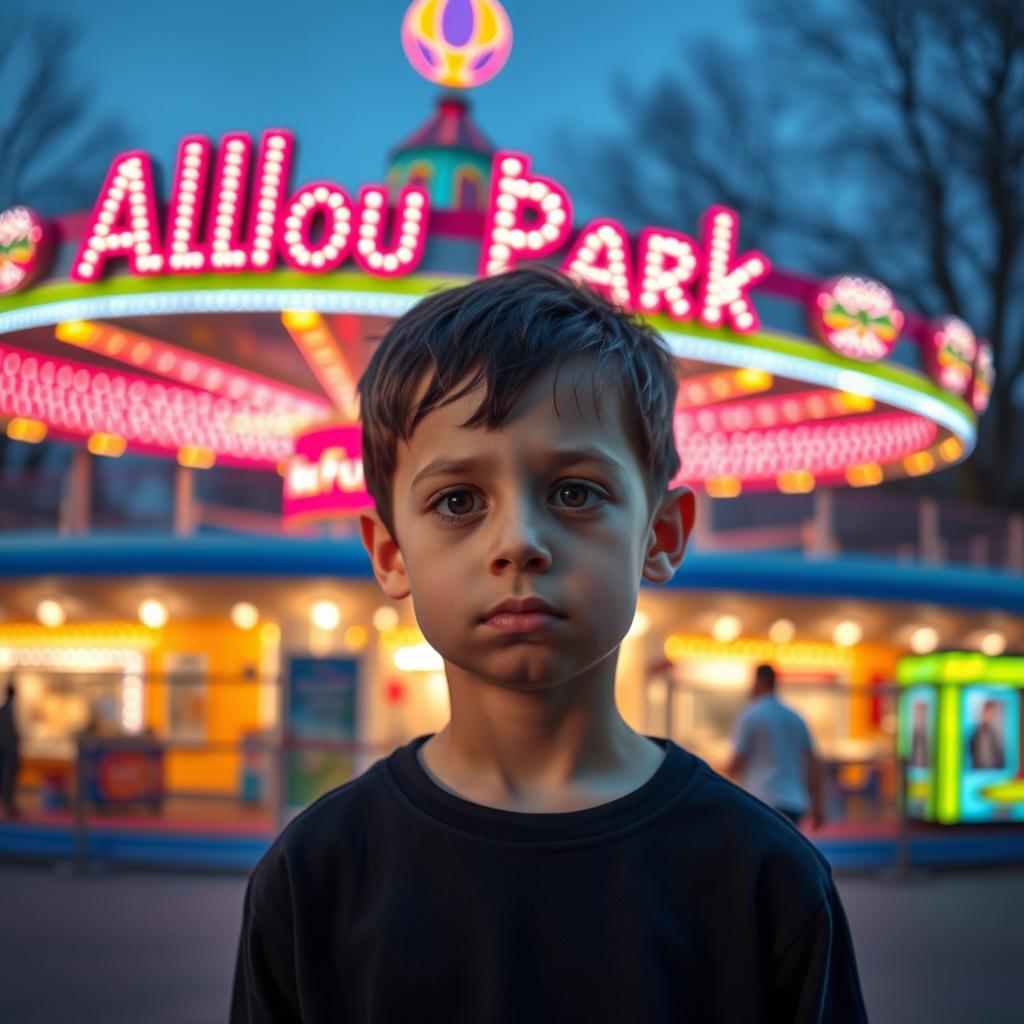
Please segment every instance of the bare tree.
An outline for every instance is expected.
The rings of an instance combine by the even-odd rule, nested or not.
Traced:
[[[122,129],[114,119],[90,119],[88,92],[74,75],[76,35],[72,26],[49,15],[42,17],[23,11],[6,10],[0,13],[0,97],[0,210],[23,203],[48,216],[90,207],[102,182],[111,153],[123,144]],[[20,454],[20,461],[30,469],[45,461],[48,447],[44,443]],[[10,463],[12,455],[7,436],[0,430],[0,467]]]
[[[960,480],[976,497],[1002,504],[1024,506],[1024,257],[1024,2],[1013,0],[758,0],[756,44],[745,52],[707,43],[685,49],[681,72],[640,93],[620,85],[618,98],[631,126],[624,135],[599,141],[590,153],[603,199],[629,221],[692,225],[700,210],[714,199],[733,205],[745,215],[744,242],[767,249],[780,264],[822,275],[854,271],[876,276],[925,316],[959,314],[994,345],[998,378],[988,413],[982,418],[979,451]]]
[[[123,141],[120,124],[111,118],[97,120],[90,117],[88,90],[75,78],[76,33],[74,27],[51,16],[37,16],[24,9],[0,12],[0,96],[0,209],[16,204],[26,204],[45,214],[62,213],[92,205],[111,154]]]

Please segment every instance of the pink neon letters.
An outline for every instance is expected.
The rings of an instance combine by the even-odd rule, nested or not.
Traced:
[[[736,241],[739,231],[739,218],[736,213],[722,206],[712,206],[703,217],[703,237],[705,245],[705,259],[704,272],[699,293],[698,318],[706,327],[723,327],[728,320],[737,332],[744,333],[756,330],[761,322],[747,294],[750,287],[767,276],[771,265],[761,252],[749,252],[737,260],[735,256]]]
[[[513,268],[522,258],[539,259],[557,252],[566,242],[572,227],[572,204],[566,191],[554,180],[530,173],[530,158],[524,154],[511,151],[498,151],[492,161],[491,186],[479,267],[481,276],[491,276]]]
[[[359,235],[354,252],[355,261],[369,273],[383,277],[395,277],[411,272],[419,263],[424,252],[429,205],[428,194],[423,187],[412,185],[405,187],[400,193],[394,216],[393,242],[389,248],[384,245],[385,230],[388,207],[388,194],[385,188],[373,185],[362,188],[359,197]]]
[[[135,275],[145,276],[161,273],[165,264],[160,244],[151,163],[148,155],[139,150],[117,156],[110,167],[72,267],[71,276],[80,281],[94,281],[100,277],[106,261],[113,257],[127,257],[131,271]]]
[[[693,317],[693,303],[685,288],[695,280],[699,272],[699,263],[696,243],[688,236],[659,228],[648,228],[640,235],[638,264],[639,270],[639,305],[643,312],[653,314],[664,310],[675,321],[685,321]]]
[[[562,270],[605,296],[611,303],[627,309],[632,306],[631,273],[628,235],[622,225],[612,220],[598,220],[592,222],[581,233],[562,266]]]

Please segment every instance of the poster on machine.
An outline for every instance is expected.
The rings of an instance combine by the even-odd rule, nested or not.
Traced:
[[[935,817],[935,788],[937,703],[935,690],[931,687],[922,686],[910,688],[901,694],[899,750],[905,764],[906,780],[906,813],[913,818],[929,820]]]
[[[287,711],[285,724],[287,747],[285,789],[285,808],[287,812],[299,810],[329,790],[351,779],[354,773],[355,705],[358,670],[358,662],[352,658],[295,656],[289,660]]]
[[[1024,777],[1021,770],[1021,690],[1003,686],[972,685],[963,688],[961,718],[961,819],[967,821],[996,821],[1024,820]]]

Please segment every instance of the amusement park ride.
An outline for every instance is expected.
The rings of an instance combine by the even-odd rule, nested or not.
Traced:
[[[528,154],[493,149],[470,119],[466,100],[448,91],[427,123],[394,152],[386,181],[362,186],[355,194],[335,181],[289,182],[296,139],[285,129],[268,129],[259,140],[231,131],[217,143],[197,134],[181,140],[166,202],[157,197],[151,156],[140,150],[115,155],[91,211],[44,220],[23,206],[0,213],[0,411],[10,438],[34,442],[48,435],[110,458],[131,451],[176,459],[186,468],[241,465],[283,473],[285,521],[346,517],[370,501],[362,485],[355,385],[385,324],[435,289],[537,260],[550,262],[656,326],[678,360],[681,381],[674,423],[682,464],[678,480],[720,499],[759,489],[801,494],[822,486],[864,487],[949,466],[970,455],[993,382],[992,348],[957,317],[933,323],[900,308],[886,285],[852,273],[821,282],[782,271],[764,254],[742,249],[740,214],[721,205],[709,208],[695,233],[689,225],[654,225],[633,236],[618,222],[603,218],[575,228],[571,197],[555,179],[536,172]],[[402,43],[415,69],[451,91],[471,88],[499,72],[511,49],[511,26],[494,0],[422,0],[409,6]],[[805,307],[809,332],[801,337],[762,322],[760,297]]]

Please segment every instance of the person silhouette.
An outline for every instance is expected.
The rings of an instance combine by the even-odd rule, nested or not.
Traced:
[[[8,682],[6,689],[6,699],[0,707],[0,794],[7,816],[14,817],[20,813],[15,801],[16,782],[20,763],[19,748],[20,740],[15,715],[16,688],[12,682]]]
[[[776,673],[772,665],[762,664],[757,667],[748,705],[739,716],[734,733],[734,754],[726,770],[727,774],[739,780],[747,791],[775,809],[795,825],[809,812],[813,826],[817,829],[824,821],[824,814],[819,762],[809,730],[799,714],[779,701],[775,694]]]

